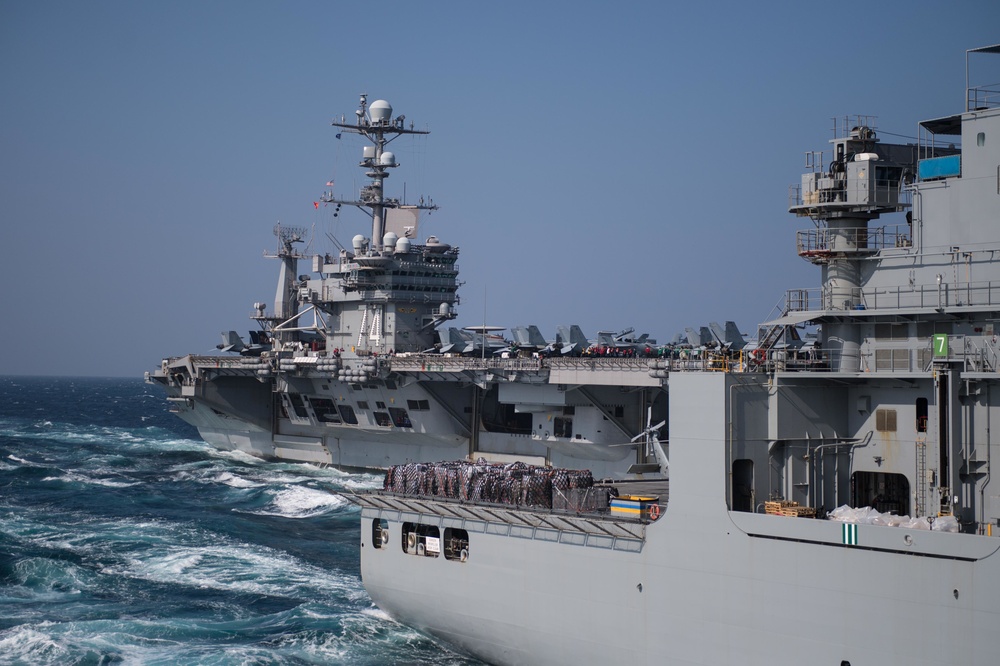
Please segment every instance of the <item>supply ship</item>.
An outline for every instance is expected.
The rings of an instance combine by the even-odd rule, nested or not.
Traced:
[[[356,193],[339,197],[331,188],[315,203],[337,216],[355,207],[370,216],[370,234],[356,234],[346,243],[328,233],[334,251],[311,254],[301,249],[309,234],[305,228],[277,225],[275,258],[280,266],[273,311],[263,301],[254,304],[251,316],[255,327],[246,340],[234,331],[225,332],[218,354],[166,358],[146,379],[164,386],[172,411],[214,446],[264,457],[336,466],[343,469],[385,469],[391,465],[424,460],[481,459],[593,471],[597,476],[633,477],[661,473],[654,450],[645,444],[647,430],[666,418],[665,356],[684,354],[689,364],[720,363],[721,352],[743,347],[744,341],[734,324],[693,332],[674,345],[661,345],[628,329],[590,339],[578,325],[561,326],[549,339],[534,325],[513,326],[508,341],[492,326],[441,327],[457,318],[458,249],[431,235],[419,243],[421,216],[438,209],[429,197],[413,203],[385,194],[386,181],[399,164],[387,145],[394,140],[428,133],[394,114],[389,102],[362,97],[353,122],[342,118],[331,123],[339,132],[363,137],[359,165],[368,180]]]
[[[993,414],[1000,420],[1000,233],[1000,85],[975,85],[967,78],[965,111],[920,123],[915,143],[885,143],[869,116],[837,123],[830,150],[807,154],[807,171],[791,191],[788,211],[809,225],[796,233],[797,253],[820,269],[820,287],[788,290],[781,312],[759,327],[755,342],[725,362],[696,368],[673,356],[652,366],[659,383],[645,394],[669,393],[664,425],[644,434],[661,469],[658,481],[617,481],[542,466],[471,459],[390,467],[384,489],[353,496],[361,508],[361,572],[371,599],[393,617],[493,664],[906,664],[992,665],[1000,662],[1000,493],[992,479],[992,460],[1000,460],[1000,438],[993,438]],[[967,51],[967,61],[996,63],[1000,45]],[[511,382],[519,390],[545,392],[552,385]],[[818,334],[813,345],[803,342],[810,327]]]

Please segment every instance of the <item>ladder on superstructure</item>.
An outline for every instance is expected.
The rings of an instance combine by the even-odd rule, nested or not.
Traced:
[[[917,486],[915,515],[920,516],[925,515],[925,509],[927,489],[926,462],[926,443],[922,438],[918,438],[916,442],[916,460]]]

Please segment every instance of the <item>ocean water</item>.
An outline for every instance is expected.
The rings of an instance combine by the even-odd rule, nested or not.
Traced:
[[[308,465],[267,462],[242,454],[216,451],[200,440],[194,430],[170,414],[162,392],[138,379],[0,377],[0,664],[189,664],[208,665],[333,664],[476,664],[390,618],[371,603],[359,579],[359,510],[337,493],[381,486],[381,474],[349,474]]]

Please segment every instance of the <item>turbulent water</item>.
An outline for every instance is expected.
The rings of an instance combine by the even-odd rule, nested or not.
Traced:
[[[216,451],[198,439],[196,432],[168,413],[162,392],[140,380],[0,377],[0,664],[197,664],[201,665],[330,664],[474,664],[392,620],[373,605],[359,580],[359,511],[337,492],[379,486],[381,475],[349,474],[307,465],[266,462],[241,454]]]

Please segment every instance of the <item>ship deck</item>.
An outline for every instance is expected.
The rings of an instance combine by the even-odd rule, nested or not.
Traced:
[[[351,495],[347,498],[363,508],[394,513],[399,520],[416,520],[420,517],[434,517],[452,522],[459,522],[466,526],[470,523],[499,526],[504,525],[508,529],[550,530],[559,533],[572,533],[628,540],[645,540],[645,526],[653,521],[648,512],[619,514],[609,508],[596,511],[578,511],[469,501],[443,497],[402,494],[379,490]],[[670,484],[667,479],[648,480],[606,481],[595,484],[595,488],[614,487],[620,497],[633,497],[654,498],[660,514],[666,508]]]

